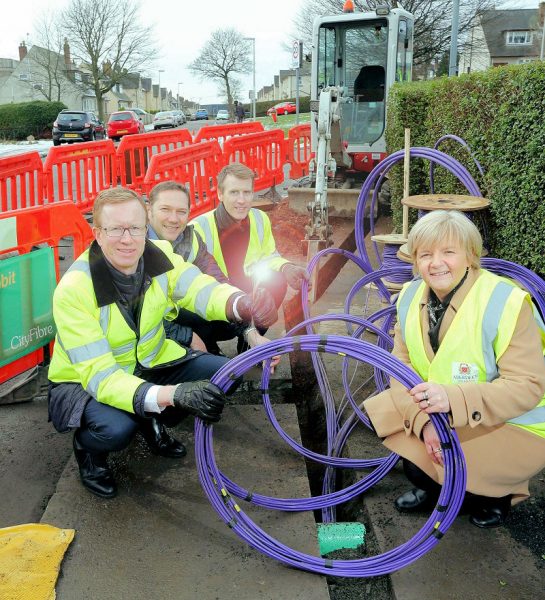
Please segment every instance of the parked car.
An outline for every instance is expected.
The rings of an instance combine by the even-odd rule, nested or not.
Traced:
[[[74,142],[93,141],[97,139],[105,139],[106,134],[103,122],[99,120],[93,112],[64,109],[58,115],[53,124],[52,134],[53,144],[57,146],[64,142],[69,143]]]
[[[129,108],[134,112],[135,112],[144,125],[148,125],[152,123],[153,119],[153,115],[152,115],[146,111],[140,108]]]
[[[177,120],[177,124],[180,125],[184,124],[186,123],[186,119],[185,115],[182,111],[178,110],[173,110],[175,111],[171,111],[175,114]]]
[[[178,120],[176,116],[173,111],[161,111],[156,113],[154,117],[153,124],[155,130],[167,127],[175,128],[178,124]]]
[[[107,133],[109,138],[115,141],[119,140],[124,135],[136,134],[145,132],[144,124],[135,111],[129,110],[121,111],[113,112],[110,116],[107,127]]]
[[[267,110],[267,115],[271,115],[273,111],[276,111],[277,115],[284,115],[289,114],[296,113],[297,108],[295,103],[291,102],[283,102],[275,105]]]
[[[207,109],[198,109],[195,114],[195,120],[208,120],[208,113]]]
[[[229,119],[229,114],[228,110],[224,110],[222,109],[217,111],[216,118],[215,116],[216,121],[228,121]]]

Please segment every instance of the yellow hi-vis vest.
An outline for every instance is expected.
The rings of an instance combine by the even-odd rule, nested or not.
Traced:
[[[244,264],[244,269],[247,275],[251,275],[251,269],[258,264],[266,267],[274,271],[279,271],[281,267],[289,261],[281,257],[277,251],[269,217],[262,210],[251,208],[248,215],[250,223],[250,238]],[[228,277],[228,274],[219,239],[219,235],[214,216],[215,210],[199,216],[191,223],[204,240],[209,253],[213,255],[223,273]]]
[[[133,374],[137,365],[147,368],[154,368],[176,364],[186,355],[186,349],[166,337],[162,319],[177,306],[190,310],[209,320],[226,320],[225,308],[228,298],[239,290],[227,284],[221,284],[175,254],[169,241],[154,241],[172,264],[172,268],[152,277],[150,286],[145,292],[140,312],[138,332],[132,329],[115,303],[98,306],[90,270],[88,249],[75,261],[61,280],[54,293],[53,309],[57,332],[55,347],[47,377],[54,382],[76,382],[98,401],[129,412],[134,412],[133,395],[143,380]]]
[[[420,320],[420,303],[426,285],[421,279],[406,283],[398,298],[397,311],[402,335],[408,350],[412,366],[424,380],[445,384],[491,382],[499,376],[497,361],[509,346],[523,302],[531,302],[530,296],[512,282],[481,269],[479,276],[455,316],[434,358],[430,363],[426,354]],[[508,423],[521,427],[545,438],[545,396],[536,407],[524,414],[509,420]],[[532,304],[541,335],[542,345],[545,352],[545,326]]]

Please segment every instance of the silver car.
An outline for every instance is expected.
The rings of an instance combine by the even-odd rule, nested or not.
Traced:
[[[155,130],[168,127],[175,128],[178,124],[178,119],[173,111],[161,111],[156,113],[153,120],[153,126]]]

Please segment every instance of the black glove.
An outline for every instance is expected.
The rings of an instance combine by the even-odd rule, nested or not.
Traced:
[[[253,297],[249,295],[245,295],[240,297],[237,304],[237,311],[240,317],[245,323],[249,323],[253,320],[254,325],[259,329],[267,329],[278,320],[278,313],[272,295],[264,288],[258,287],[254,292]]]
[[[282,266],[281,271],[285,275],[287,282],[292,289],[298,290],[302,289],[303,281],[309,281],[309,276],[305,268],[295,265],[291,263],[287,263]]]
[[[226,396],[217,386],[206,380],[181,383],[176,387],[173,398],[174,406],[202,419],[207,422],[215,422],[219,421],[226,400]]]

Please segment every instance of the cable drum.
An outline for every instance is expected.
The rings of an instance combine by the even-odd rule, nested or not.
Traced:
[[[311,498],[271,498],[241,489],[220,472],[215,461],[213,446],[213,428],[196,418],[195,429],[195,445],[197,466],[200,480],[207,497],[223,521],[245,542],[265,555],[292,567],[321,574],[350,577],[368,577],[387,574],[412,563],[435,546],[453,522],[461,506],[465,491],[466,473],[464,458],[458,439],[444,415],[431,416],[438,433],[444,453],[444,482],[437,504],[421,530],[407,542],[393,549],[373,557],[349,560],[330,560],[296,551],[273,538],[253,521],[238,504],[235,497],[278,510],[289,511],[311,510],[344,502],[355,497],[385,475],[397,462],[399,456],[392,454],[386,459],[378,459],[376,469],[360,482],[340,491]],[[279,434],[286,439],[276,420],[268,395],[269,372],[268,363],[273,356],[286,354],[295,350],[328,353],[367,363],[394,377],[409,389],[422,381],[413,371],[385,350],[362,340],[340,335],[303,335],[289,336],[266,343],[234,358],[213,376],[212,381],[224,391],[228,391],[234,380],[259,363],[266,361],[261,380],[265,410]],[[334,466],[352,460],[312,453],[312,459]],[[303,448],[295,448],[301,452],[310,452]]]

